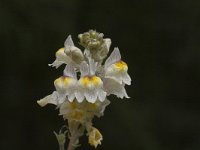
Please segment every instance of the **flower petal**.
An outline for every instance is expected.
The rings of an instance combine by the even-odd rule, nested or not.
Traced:
[[[120,83],[114,80],[109,78],[105,78],[103,81],[104,89],[107,93],[107,95],[113,94],[122,99],[124,98],[122,97],[129,98],[129,96],[128,96],[124,87],[125,86],[124,84],[120,84]]]
[[[65,41],[64,43],[65,49],[67,49],[72,46],[74,46],[73,40],[72,39],[70,34]]]
[[[83,61],[80,66],[81,77],[85,76],[89,74],[89,68],[88,64],[84,61]]]
[[[53,93],[47,96],[42,99],[38,100],[37,103],[42,107],[46,106],[48,103],[52,104],[57,105],[58,102],[57,97],[57,92],[54,91]]]
[[[79,103],[83,102],[84,98],[84,94],[83,91],[79,90],[75,93],[75,96],[77,100]]]
[[[104,42],[106,46],[107,52],[109,51],[111,44],[111,39],[110,38],[106,38],[105,37]]]
[[[95,104],[97,105],[97,109],[96,114],[97,117],[100,117],[104,115],[105,108],[110,104],[110,101],[107,99],[106,99],[102,102],[98,101],[97,100]]]
[[[101,89],[99,89],[98,93],[98,97],[101,102],[105,101],[106,97],[106,95],[107,93]]]
[[[72,65],[69,64],[68,66],[67,64],[63,72],[64,76],[73,77],[71,78],[77,79],[77,76],[75,70],[72,66]]]
[[[131,85],[131,79],[128,73],[124,73],[122,79],[123,77],[123,82],[128,85]]]
[[[128,85],[132,84],[131,83],[131,79],[127,72],[128,71],[128,67],[126,63],[120,60],[120,61],[117,62],[109,66],[105,71],[105,78],[110,78],[115,80],[121,84],[124,83]]]
[[[75,100],[75,95],[76,94],[72,93],[68,95],[68,100],[71,102],[73,102],[74,98]]]
[[[60,48],[56,53],[56,60],[51,64],[49,64],[49,66],[56,67],[57,68],[63,64],[68,64],[72,62],[71,58],[66,55],[64,51],[64,48]]]
[[[56,67],[56,69],[61,66],[64,62],[62,61],[55,60],[52,64],[48,64],[49,66]]]
[[[118,48],[114,48],[113,52],[111,54],[107,59],[105,62],[105,64],[104,68],[106,69],[111,65],[120,60],[121,60],[121,56],[120,52]]]
[[[54,81],[54,83],[56,90],[59,94],[60,98],[59,99],[61,100],[59,100],[61,104],[64,100],[65,102],[65,100],[67,96],[69,101],[74,101],[72,100],[76,97],[74,96],[77,86],[77,80],[71,77],[63,76],[62,76],[58,78]]]
[[[88,102],[93,103],[97,101],[97,98],[100,98],[101,101],[104,101],[105,99],[106,94],[103,90],[102,87],[103,89],[103,83],[101,79],[102,78],[100,78],[96,76],[84,76],[86,77],[81,77],[78,82],[78,87],[76,96],[77,100],[81,101],[83,98],[84,96]]]
[[[97,62],[94,62],[94,60],[90,58],[89,61],[89,65],[90,73],[91,77],[93,75],[95,75],[97,64]]]
[[[93,128],[89,133],[89,144],[95,147],[95,148],[99,145],[101,145],[101,140],[102,142],[103,138],[101,134],[98,129],[97,129],[93,127]]]
[[[96,90],[87,90],[84,94],[87,101],[91,103],[95,103],[95,102],[97,99],[97,94]]]

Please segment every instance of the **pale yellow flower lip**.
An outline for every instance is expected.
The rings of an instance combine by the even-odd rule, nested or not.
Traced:
[[[56,86],[60,86],[61,88],[61,86],[66,87],[68,87],[73,80],[73,78],[66,76],[62,76],[58,78],[54,81],[54,85]]]
[[[102,80],[98,77],[94,75],[95,76],[88,76],[82,77],[79,81],[80,84],[84,87],[88,88],[92,86],[93,87],[98,87],[102,85]]]
[[[59,49],[58,49],[56,53],[56,56],[61,53],[64,52],[64,47],[63,47]]]
[[[64,100],[65,100],[67,97],[69,101],[73,101],[74,97],[75,99],[75,94],[77,82],[77,78],[76,80],[75,78],[70,76],[64,75],[65,76],[61,76],[54,81],[54,85],[56,89],[56,90],[60,95],[59,97]]]
[[[98,97],[100,101],[104,101],[106,96],[106,93],[107,92],[103,91],[103,81],[98,77],[94,75],[95,76],[85,76],[80,78],[78,82],[79,89],[76,93],[75,95],[78,101],[81,102],[86,98],[87,101],[93,103],[97,100]]]
[[[127,71],[128,67],[126,63],[124,61],[120,60],[121,61],[116,62],[114,65],[117,70],[122,71]]]

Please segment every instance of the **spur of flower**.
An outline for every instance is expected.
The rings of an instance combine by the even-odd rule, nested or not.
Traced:
[[[112,94],[122,99],[124,98],[129,98],[126,92],[125,85],[131,85],[131,79],[128,73],[128,65],[121,58],[120,50],[116,46],[109,56],[108,55],[111,44],[111,39],[104,37],[103,33],[99,33],[94,30],[88,30],[90,31],[78,35],[80,41],[80,45],[83,46],[83,50],[75,46],[71,37],[71,35],[69,35],[64,43],[64,47],[59,49],[56,53],[56,59],[50,66],[57,68],[62,65],[66,65],[62,75],[57,78],[54,82],[55,90],[49,95],[37,101],[38,104],[43,107],[49,104],[54,104],[59,111],[59,115],[62,115],[64,120],[67,120],[67,135],[69,139],[68,150],[74,150],[79,144],[79,139],[86,131],[88,136],[88,143],[96,148],[97,146],[101,144],[103,137],[99,130],[93,126],[92,120],[95,116],[99,117],[103,116],[105,109],[110,103],[108,96]],[[60,149],[64,149],[63,139],[63,135],[67,136],[63,132],[60,136],[56,134],[60,147]]]

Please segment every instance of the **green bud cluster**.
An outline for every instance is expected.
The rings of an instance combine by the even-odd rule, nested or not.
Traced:
[[[89,30],[89,32],[86,32],[82,34],[79,34],[80,44],[85,48],[92,51],[98,49],[99,49],[99,47],[104,43],[103,36],[105,36],[101,33],[99,33],[94,30]]]

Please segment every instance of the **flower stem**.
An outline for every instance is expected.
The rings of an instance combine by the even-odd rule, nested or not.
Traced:
[[[69,142],[67,150],[75,150],[75,148],[76,148],[74,144],[77,139],[73,137],[71,137]]]
[[[68,121],[69,129],[70,133],[69,142],[67,150],[75,150],[79,143],[79,137],[83,135],[84,131],[84,129],[79,122],[73,121]]]
[[[64,148],[64,144],[60,145],[59,146],[59,150],[66,150]]]

